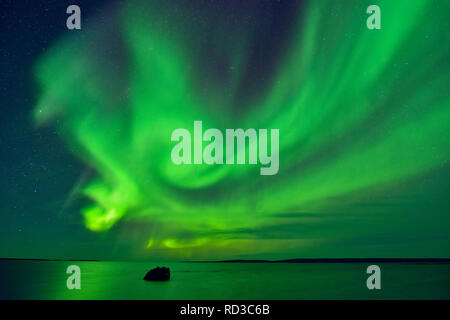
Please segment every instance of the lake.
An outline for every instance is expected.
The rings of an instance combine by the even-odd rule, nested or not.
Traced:
[[[156,262],[58,261],[4,260],[0,262],[0,299],[182,299],[318,299],[450,299],[450,263],[377,263],[381,269],[381,290],[368,290],[366,286],[366,268],[372,263],[258,263]],[[157,266],[166,266],[171,268],[171,280],[167,282],[148,282],[142,280],[147,271]],[[66,270],[69,265],[78,265],[81,270],[81,290],[68,290],[66,284],[67,277]]]

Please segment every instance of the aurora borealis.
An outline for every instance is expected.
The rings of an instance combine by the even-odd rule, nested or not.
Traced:
[[[134,258],[151,257],[210,259],[245,257],[287,258],[307,256],[448,256],[450,252],[449,217],[450,96],[449,13],[450,4],[445,1],[348,1],[328,0],[290,3],[276,1],[240,3],[236,1],[123,1],[103,7],[102,19],[91,19],[80,31],[63,33],[33,64],[33,74],[38,85],[35,103],[31,103],[33,130],[53,129],[70,155],[80,160],[84,167],[64,201],[64,215],[75,216],[109,251],[124,242],[134,249],[126,255]],[[172,148],[171,133],[178,128],[191,128],[195,120],[202,120],[204,128],[252,128],[279,129],[279,172],[272,176],[261,176],[256,165],[174,165],[170,158]],[[375,3],[381,7],[382,30],[366,29],[366,6]]]

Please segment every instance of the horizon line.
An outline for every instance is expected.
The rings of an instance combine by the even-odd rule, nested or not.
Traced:
[[[429,258],[304,258],[282,259],[277,260],[257,259],[238,259],[216,260],[190,260],[172,261],[175,262],[198,263],[345,263],[378,262],[390,263],[409,262],[437,262],[450,263],[450,258],[433,258],[427,257]],[[10,260],[19,261],[69,261],[92,262],[106,262],[110,261],[135,262],[145,262],[146,260],[111,260],[87,259],[59,259],[37,258],[0,258],[0,261]],[[148,260],[148,262],[152,262],[152,260]],[[160,261],[153,260],[153,261],[158,262]]]

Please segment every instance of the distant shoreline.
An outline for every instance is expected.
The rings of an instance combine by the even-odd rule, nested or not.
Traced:
[[[202,260],[194,261],[196,260],[176,261],[172,262],[201,263],[450,263],[450,258],[300,258],[298,259],[270,260],[247,260],[243,259],[225,260]],[[146,262],[145,260],[104,260],[82,259],[40,259],[32,258],[34,259],[20,258],[0,258],[0,261],[39,261],[80,262],[106,262],[110,261],[133,262]],[[147,262],[152,263],[154,261],[149,261]]]
[[[233,260],[211,261],[184,261],[187,262],[200,262],[204,263],[208,262],[215,263],[369,263],[370,262],[387,263],[450,263],[450,258],[302,258],[300,259],[271,260]]]
[[[8,261],[6,260],[12,261],[10,260],[17,261],[62,261],[60,262],[68,261],[66,262],[74,261],[78,261],[95,262],[99,262],[103,260],[98,260],[80,259],[46,259],[28,258],[0,258],[0,261]]]

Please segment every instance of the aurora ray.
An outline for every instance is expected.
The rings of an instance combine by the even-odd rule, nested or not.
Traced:
[[[158,226],[148,231],[148,241],[143,246],[165,248],[220,246],[237,237],[237,231],[276,224],[280,215],[312,212],[318,217],[330,210],[330,199],[372,188],[393,185],[445,165],[450,155],[450,99],[448,93],[450,74],[448,18],[449,4],[433,6],[432,1],[418,0],[376,1],[382,9],[382,29],[375,31],[365,28],[367,1],[309,1],[298,5],[284,45],[259,84],[248,83],[253,46],[261,25],[243,19],[227,20],[219,11],[206,13],[181,1],[182,15],[178,15],[166,1],[129,1],[111,11],[111,21],[106,24],[91,25],[75,36],[66,36],[37,62],[35,72],[42,91],[34,113],[35,123],[56,125],[70,150],[96,172],[80,191],[92,201],[82,211],[86,227],[94,231],[107,231],[122,221],[146,221]],[[177,166],[171,162],[171,133],[178,128],[190,128],[195,120],[202,120],[206,128],[263,128],[280,130],[280,164],[277,176],[265,177],[258,174],[259,167],[250,165],[234,166],[219,165]],[[285,240],[267,244],[268,248],[285,245]],[[299,233],[303,245],[309,244]]]

